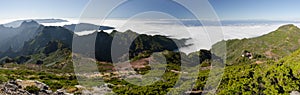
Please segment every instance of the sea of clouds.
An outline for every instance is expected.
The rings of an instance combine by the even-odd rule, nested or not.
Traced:
[[[192,46],[180,49],[183,52],[190,53],[202,49],[210,49],[212,45],[222,40],[234,39],[238,39],[251,38],[261,36],[270,33],[278,28],[283,25],[289,24],[293,24],[299,27],[300,23],[299,22],[287,21],[226,21],[220,22],[222,26],[211,24],[213,25],[202,25],[198,22],[194,20],[166,20],[162,19],[158,20],[136,19],[132,20],[116,19],[101,20],[97,19],[81,19],[81,20],[70,18],[62,18],[70,21],[68,22],[42,23],[40,23],[46,26],[61,26],[69,24],[84,23],[92,23],[90,24],[109,26],[115,27],[117,31],[123,32],[127,30],[131,30],[138,33],[142,34],[155,35],[163,35],[167,36],[171,38],[182,39],[189,39],[186,44],[193,44]],[[76,32],[76,34],[81,35],[87,35],[96,31],[82,31],[80,32]],[[104,31],[107,32],[112,32],[110,31]]]
[[[188,53],[196,51],[202,49],[210,49],[212,45],[222,40],[237,39],[251,38],[261,36],[269,33],[279,28],[280,26],[288,24],[293,24],[299,27],[300,23],[291,21],[292,22],[286,21],[264,21],[266,22],[260,21],[229,21],[221,22],[221,26],[215,25],[210,25],[204,26],[198,23],[194,23],[193,21],[189,20],[180,21],[176,20],[135,20],[112,19],[108,20],[105,20],[101,22],[94,20],[83,20],[83,22],[92,23],[98,25],[102,25],[116,27],[116,30],[123,32],[129,29],[133,31],[141,34],[156,35],[163,35],[178,39],[191,38],[186,44],[194,44],[190,47],[182,48],[181,51]],[[84,31],[76,34],[82,35],[86,35],[95,31]]]

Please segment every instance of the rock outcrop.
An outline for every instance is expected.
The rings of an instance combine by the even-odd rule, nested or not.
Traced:
[[[17,80],[7,82],[1,85],[0,86],[0,94],[3,95],[69,95],[69,94],[62,90],[58,90],[54,92],[52,90],[51,91],[49,86],[41,82],[34,80],[21,80],[17,79]],[[30,92],[25,90],[26,88],[27,87],[31,87],[29,86],[34,86],[38,88],[40,90],[34,93],[30,93]]]

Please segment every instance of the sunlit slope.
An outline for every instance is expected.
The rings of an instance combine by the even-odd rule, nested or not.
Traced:
[[[286,56],[290,54],[296,50],[299,49],[300,45],[300,29],[297,27],[293,25],[286,25],[279,27],[277,30],[265,35],[259,37],[239,40],[240,39],[230,40],[226,41],[227,49],[227,64],[229,65],[233,64],[248,63],[260,63],[270,59],[275,60],[273,59],[277,60]],[[251,53],[253,58],[250,59],[252,60],[248,60],[248,58],[241,57],[246,51]],[[219,46],[221,42],[215,44],[214,47],[218,47]]]

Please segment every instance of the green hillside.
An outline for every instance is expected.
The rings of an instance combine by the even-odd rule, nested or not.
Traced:
[[[265,35],[259,37],[247,39],[238,40],[238,39],[226,41],[227,47],[227,63],[228,65],[245,63],[261,63],[271,59],[272,60],[277,60],[286,56],[290,54],[299,48],[300,48],[300,29],[297,27],[293,25],[286,25],[279,27],[277,30]],[[247,58],[243,58],[241,57],[244,52],[250,52],[252,55],[252,60],[248,60]],[[221,43],[216,43],[218,44],[214,45],[216,47]]]
[[[271,94],[271,95],[278,94],[288,94],[292,92],[293,91],[299,91],[300,89],[300,49],[290,55],[285,57],[281,59],[277,62],[271,61],[261,64],[256,64],[246,65],[248,64],[231,66],[226,67],[226,68],[221,85],[220,83],[218,94],[234,94],[238,93],[243,94],[264,94],[268,95]]]

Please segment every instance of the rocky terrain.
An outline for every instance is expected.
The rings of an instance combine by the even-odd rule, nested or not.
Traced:
[[[7,82],[1,85],[0,86],[0,94],[3,95],[71,95],[71,94],[64,92],[66,91],[60,90],[54,91],[50,90],[49,86],[41,82],[33,80],[22,80],[18,79],[16,80]],[[35,87],[39,89],[33,90],[35,89],[29,89]]]

